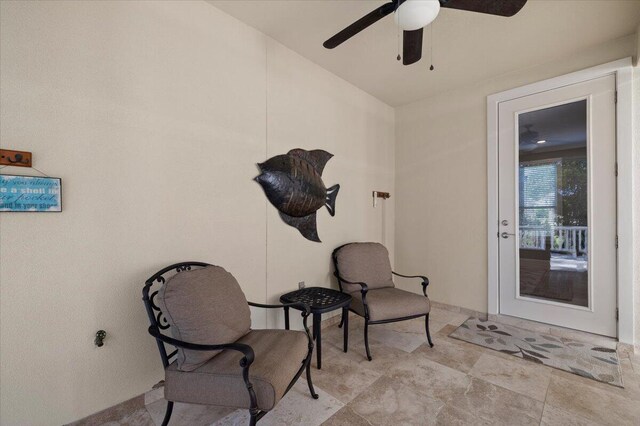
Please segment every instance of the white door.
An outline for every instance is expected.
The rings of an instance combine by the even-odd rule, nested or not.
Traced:
[[[611,75],[499,103],[499,234],[499,259],[500,313],[608,336],[616,336],[616,240],[615,75]]]

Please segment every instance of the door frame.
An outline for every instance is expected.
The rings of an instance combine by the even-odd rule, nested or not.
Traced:
[[[617,335],[620,342],[634,344],[633,315],[633,216],[632,193],[633,164],[632,149],[632,58],[629,57],[594,67],[497,93],[487,97],[487,181],[488,185],[487,212],[488,282],[488,314],[499,315],[499,266],[498,233],[499,229],[498,192],[498,108],[500,103],[533,94],[551,90],[613,74],[616,78],[616,151],[618,176],[617,183],[617,233],[618,239],[617,262],[617,290],[618,318]]]

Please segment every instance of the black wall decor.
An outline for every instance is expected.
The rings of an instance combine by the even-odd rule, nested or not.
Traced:
[[[322,173],[326,163],[334,156],[323,150],[317,150],[307,151],[303,149],[293,149],[286,154],[273,157],[263,163],[258,164],[261,174],[254,179],[263,187],[268,199],[279,211],[281,217],[285,223],[299,230],[304,237],[312,241],[321,242],[318,236],[316,222],[316,213],[322,206],[326,206],[331,216],[335,216],[335,202],[340,186],[337,184],[327,189],[322,180]]]

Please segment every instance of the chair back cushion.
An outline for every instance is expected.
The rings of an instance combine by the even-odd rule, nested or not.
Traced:
[[[392,270],[387,249],[382,244],[369,242],[367,243],[352,243],[341,247],[335,252],[336,266],[340,277],[349,281],[366,283],[369,289],[389,287],[394,287],[392,276]],[[343,290],[349,293],[360,291],[361,286],[342,282],[342,286]]]
[[[158,303],[168,322],[174,338],[191,343],[202,344],[218,344],[233,343],[250,331],[251,321],[248,303],[236,279],[222,267],[210,266],[199,269],[177,273],[164,284],[158,294]],[[184,371],[192,371],[218,354],[221,351],[197,351],[178,348],[177,369]]]

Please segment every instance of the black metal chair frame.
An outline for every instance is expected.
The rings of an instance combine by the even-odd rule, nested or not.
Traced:
[[[360,285],[364,310],[364,318],[365,322],[364,333],[364,339],[367,358],[370,362],[372,359],[368,339],[368,329],[369,325],[382,324],[396,322],[418,318],[425,316],[425,327],[427,339],[430,347],[434,346],[431,337],[429,327],[429,313],[402,317],[375,321],[371,321],[369,315],[369,310],[366,297],[369,290],[368,285],[364,282],[355,282],[349,281],[340,276],[338,264],[337,253],[340,249],[352,243],[341,245],[332,252],[332,258],[334,265],[334,276],[337,278],[340,290],[344,293],[342,283]],[[422,280],[422,287],[424,296],[428,298],[427,293],[427,287],[429,284],[429,280],[426,276],[418,275],[415,276],[405,275],[392,271],[393,275],[405,278],[418,278]],[[345,314],[343,313],[342,319],[339,325],[341,327],[345,320]],[[363,316],[350,307],[349,310],[360,316]]]
[[[144,304],[151,324],[148,331],[156,340],[164,369],[168,367],[177,353],[177,348],[207,351],[218,350],[233,350],[243,353],[239,365],[242,369],[243,378],[250,400],[250,426],[254,426],[267,412],[259,409],[255,392],[249,376],[251,365],[256,357],[250,345],[239,343],[207,344],[198,344],[181,341],[165,335],[160,331],[169,329],[170,325],[154,300],[159,290],[151,291],[152,286],[156,283],[165,284],[165,279],[164,275],[169,272],[174,272],[178,273],[190,270],[194,267],[205,267],[214,265],[202,262],[189,261],[174,264],[159,271],[145,281],[145,285],[142,292]],[[302,312],[304,330],[308,338],[308,353],[297,373],[286,389],[285,394],[290,390],[305,369],[310,393],[314,399],[318,399],[311,380],[310,365],[314,344],[307,325],[307,319],[310,314],[310,308],[305,304],[300,302],[272,305],[248,302],[249,306],[269,309],[294,307]],[[162,424],[164,426],[168,425],[173,409],[174,401],[168,401],[166,412]],[[168,354],[164,344],[168,344],[176,348]]]

